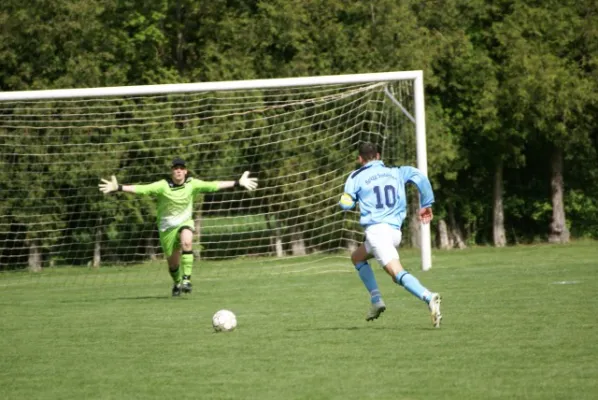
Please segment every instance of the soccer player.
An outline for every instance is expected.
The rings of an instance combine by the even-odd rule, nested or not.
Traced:
[[[434,201],[433,192],[428,178],[418,169],[410,166],[392,167],[385,166],[375,145],[367,142],[360,145],[358,159],[361,167],[351,173],[346,182],[339,205],[345,210],[351,210],[358,201],[360,212],[360,223],[365,229],[365,241],[351,254],[351,259],[371,298],[371,307],[366,317],[367,321],[377,319],[386,308],[368,259],[374,257],[395,282],[428,305],[434,327],[439,327],[442,317],[440,311],[440,295],[427,289],[401,265],[397,249],[401,241],[401,226],[406,214],[406,200],[405,187],[408,182],[415,183],[420,193],[420,203],[419,218],[422,223],[427,224],[432,220],[433,215],[431,206]]]
[[[116,177],[112,176],[110,181],[103,179],[98,188],[105,194],[118,191],[143,195],[154,195],[157,199],[157,221],[161,246],[167,258],[169,272],[174,282],[172,296],[179,296],[181,292],[188,293],[192,291],[191,277],[193,264],[192,237],[194,229],[194,221],[192,215],[194,199],[198,193],[215,191],[240,186],[249,191],[255,190],[257,186],[257,178],[249,178],[249,171],[245,171],[238,181],[219,181],[207,182],[187,176],[188,172],[185,161],[176,157],[171,164],[171,178],[144,185],[122,185],[118,183]]]

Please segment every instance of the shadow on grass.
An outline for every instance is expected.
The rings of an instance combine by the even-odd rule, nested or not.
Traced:
[[[128,297],[106,298],[93,298],[70,300],[63,300],[59,302],[64,304],[73,303],[90,303],[111,301],[117,301],[140,300],[168,300],[173,299],[173,297],[168,295],[164,295],[160,296],[136,296]],[[187,299],[184,297],[174,298],[175,299]]]
[[[311,328],[307,328],[287,329],[287,331],[294,332],[320,331],[347,331],[370,330],[392,330],[394,331],[399,330],[395,327],[379,326],[375,326],[369,325],[371,326],[361,326],[339,327],[333,327]]]
[[[143,296],[123,297],[119,297],[114,299],[117,300],[150,300],[154,299],[159,300],[164,300],[173,299],[173,296],[167,295],[163,295],[161,296]],[[185,299],[187,298],[180,296],[182,297],[178,297],[178,299]]]

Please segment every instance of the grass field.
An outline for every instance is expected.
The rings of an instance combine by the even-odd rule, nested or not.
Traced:
[[[389,310],[377,321],[366,323],[364,317],[369,305],[367,293],[345,257],[313,258],[306,262],[261,260],[201,263],[194,274],[195,292],[189,296],[171,299],[169,277],[161,263],[125,268],[50,270],[40,274],[10,273],[0,274],[0,399],[154,399],[177,398],[204,399],[597,399],[598,391],[598,242],[581,242],[564,246],[543,245],[500,249],[486,248],[434,253],[434,269],[420,273],[416,251],[403,251],[403,262],[428,287],[443,294],[443,328],[432,329],[426,306],[389,280],[379,269],[375,271]],[[210,316],[221,307],[235,311],[240,325],[231,333],[213,333]]]

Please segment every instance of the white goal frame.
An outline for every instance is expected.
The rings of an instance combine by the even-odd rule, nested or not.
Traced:
[[[422,70],[406,71],[306,77],[294,78],[266,79],[193,83],[127,86],[96,88],[65,89],[26,91],[0,92],[0,101],[17,101],[106,97],[152,95],[200,92],[276,88],[337,84],[350,84],[406,80],[413,82],[414,104],[414,116],[410,115],[390,93],[386,91],[387,95],[415,125],[417,166],[424,174],[428,176],[423,74]],[[422,268],[425,272],[432,267],[431,255],[431,235],[430,224],[421,224],[421,254]]]

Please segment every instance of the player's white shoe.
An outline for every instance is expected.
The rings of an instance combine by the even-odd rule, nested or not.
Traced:
[[[371,321],[376,319],[387,309],[383,300],[379,300],[379,301],[373,304],[368,312],[366,317],[366,321]]]
[[[439,328],[441,323],[442,316],[440,310],[441,296],[437,293],[432,293],[430,300],[428,304],[432,320],[433,325],[435,328]]]

